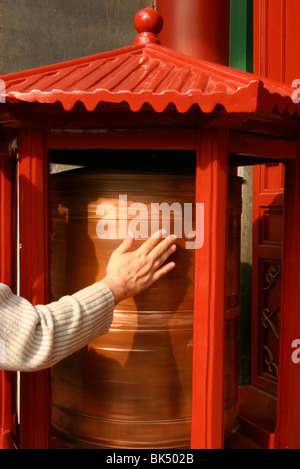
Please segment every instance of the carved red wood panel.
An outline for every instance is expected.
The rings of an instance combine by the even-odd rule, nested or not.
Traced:
[[[276,394],[278,374],[280,321],[281,265],[283,219],[284,163],[271,163],[254,167],[253,176],[253,283],[252,316],[252,384],[263,390]]]
[[[279,329],[281,274],[281,250],[283,239],[283,215],[284,181],[285,172],[283,164],[254,167],[253,176],[253,323],[253,361],[252,378],[253,384],[271,392],[276,393],[279,339],[275,330]],[[263,76],[291,85],[294,80],[300,78],[300,51],[299,47],[300,39],[300,31],[297,25],[300,12],[300,3],[296,0],[253,0],[254,39],[253,43],[254,73]],[[267,282],[267,275],[271,276],[272,282]],[[265,316],[261,325],[261,313]]]

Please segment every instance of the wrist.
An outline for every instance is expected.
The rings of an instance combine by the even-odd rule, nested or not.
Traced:
[[[124,290],[119,282],[108,276],[107,276],[101,281],[108,287],[109,287],[112,292],[115,299],[115,305],[116,305],[122,301],[125,297]]]

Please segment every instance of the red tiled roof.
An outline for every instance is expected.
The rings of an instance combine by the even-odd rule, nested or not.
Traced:
[[[51,103],[60,102],[65,110],[71,110],[78,101],[82,102],[88,111],[93,111],[100,102],[118,103],[127,102],[132,111],[138,111],[145,103],[149,103],[155,111],[162,112],[170,103],[174,104],[179,112],[183,113],[196,103],[204,113],[210,113],[217,105],[221,105],[229,112],[253,112],[259,109],[271,111],[276,107],[281,113],[286,112],[293,114],[298,107],[291,99],[293,90],[291,87],[223,66],[188,57],[158,44],[141,44],[62,63],[7,75],[0,78],[5,82],[7,102],[26,102]]]

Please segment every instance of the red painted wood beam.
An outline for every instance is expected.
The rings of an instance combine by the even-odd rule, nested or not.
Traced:
[[[258,157],[283,159],[290,158],[296,158],[297,152],[297,142],[294,140],[289,140],[270,136],[260,135],[255,135],[244,132],[238,132],[230,131],[230,138],[229,151],[233,153],[242,154]]]
[[[196,148],[197,134],[197,129],[192,128],[188,129],[131,129],[121,130],[111,129],[103,131],[93,132],[85,131],[81,132],[75,131],[54,131],[50,132],[47,138],[47,147],[50,149],[63,149],[78,148],[93,149],[97,148],[118,149],[153,149],[153,143],[155,140],[155,148],[163,150],[167,149],[186,150],[193,150]]]

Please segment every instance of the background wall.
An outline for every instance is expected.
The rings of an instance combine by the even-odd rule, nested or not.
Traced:
[[[141,9],[152,5],[152,0],[12,0],[0,0],[0,74],[4,74],[50,64],[118,48],[132,44],[137,34],[132,23],[136,13]]]

